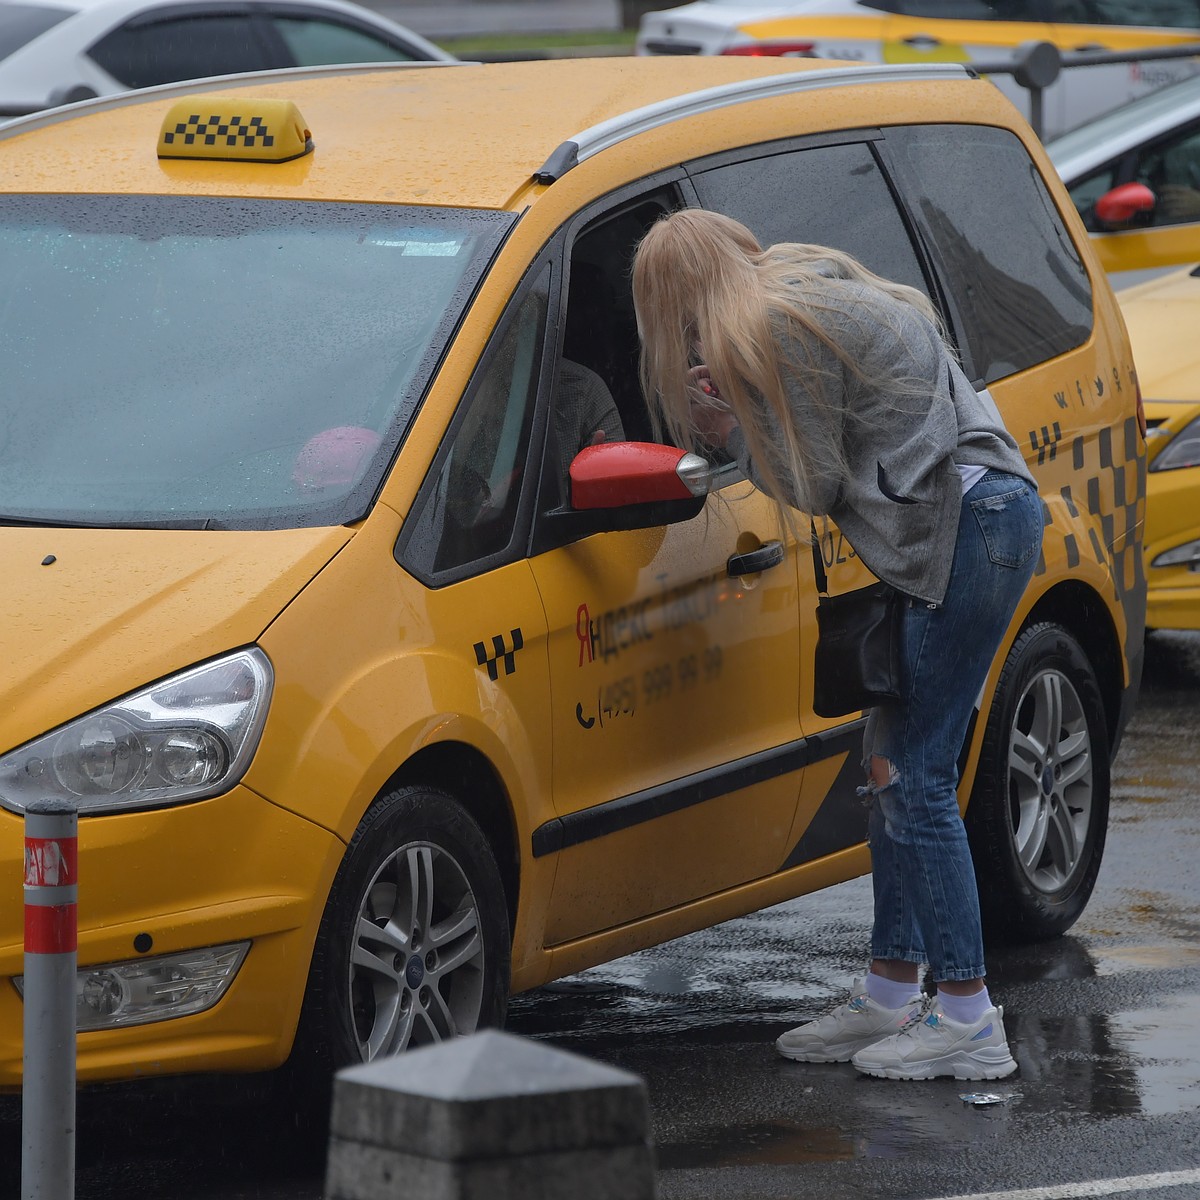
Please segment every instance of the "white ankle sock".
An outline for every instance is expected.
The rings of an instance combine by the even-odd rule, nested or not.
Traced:
[[[897,982],[869,972],[866,978],[866,989],[869,997],[883,1007],[895,1010],[906,1006],[920,991],[919,982]]]
[[[949,1019],[962,1024],[976,1024],[992,1004],[986,985],[979,993],[968,995],[952,995],[939,990],[937,998],[939,1008]]]

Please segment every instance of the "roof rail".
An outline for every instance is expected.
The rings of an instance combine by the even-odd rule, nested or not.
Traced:
[[[745,102],[808,91],[873,82],[908,82],[950,78],[958,80],[977,76],[968,65],[956,63],[930,64],[890,64],[842,66],[743,80],[686,94],[650,104],[596,124],[560,144],[533,175],[535,182],[550,184],[589,157],[640,133],[694,115]]]
[[[410,69],[480,66],[478,62],[467,60],[408,60],[393,62],[322,65],[279,68],[263,71],[222,75],[165,84],[39,109],[11,120],[0,120],[0,138],[25,132],[87,113],[107,110],[174,96],[247,87],[296,79],[308,79],[338,76],[350,73],[368,73]]]

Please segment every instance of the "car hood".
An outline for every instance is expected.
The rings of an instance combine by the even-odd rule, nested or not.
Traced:
[[[209,532],[195,531],[0,527],[0,609],[5,617],[0,629],[0,754],[72,718],[164,676],[232,648],[254,642],[273,619],[354,535],[342,527],[271,531]]]
[[[1141,391],[1145,400],[1200,400],[1200,347],[1197,343],[1196,330],[1200,328],[1200,266],[1167,273],[1145,283],[1118,292],[1117,296],[1128,328]]]

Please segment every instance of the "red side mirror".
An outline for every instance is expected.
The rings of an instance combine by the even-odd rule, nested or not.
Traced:
[[[692,462],[702,462],[679,448],[654,443],[632,442],[615,442],[586,447],[577,454],[570,466],[572,508],[578,509],[604,509],[657,501],[693,499],[695,495],[679,471],[681,462],[686,459]]]
[[[1112,189],[1097,199],[1094,210],[1097,221],[1105,228],[1124,228],[1139,215],[1152,213],[1157,201],[1154,192],[1144,184],[1131,182]]]

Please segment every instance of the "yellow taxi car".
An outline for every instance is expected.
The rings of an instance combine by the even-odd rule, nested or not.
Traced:
[[[968,0],[952,5],[943,0],[714,0],[695,1],[643,15],[636,47],[641,54],[703,54],[832,58],[868,62],[996,62],[1008,59],[1023,42],[1049,42],[1064,52],[1082,50],[1124,53],[1200,41],[1200,0],[1122,0],[1121,4],[1092,0]],[[1195,59],[1176,59],[1088,66],[1067,70],[1043,95],[1042,130],[1053,137],[1094,117],[1196,72]],[[1028,116],[1030,95],[1007,74],[989,77]]]
[[[1195,334],[1200,325],[1200,266],[1173,272],[1116,293],[1128,326],[1145,402],[1148,430],[1147,514],[1145,544],[1148,586],[1148,628],[1200,629],[1200,451],[1200,353]]]
[[[865,811],[854,799],[863,721],[813,713],[814,560],[737,470],[651,441],[627,274],[634,246],[663,212],[698,204],[744,219],[762,239],[831,242],[935,298],[976,385],[990,388],[1042,485],[1045,551],[995,664],[961,761],[990,936],[1039,939],[1065,930],[1085,906],[1102,859],[1110,766],[1139,679],[1144,615],[1141,543],[1145,454],[1129,347],[1115,299],[1038,141],[998,92],[960,67],[632,58],[614,61],[313,69],[169,86],[26,117],[0,131],[0,538],[3,542],[0,875],[20,878],[25,807],[46,795],[75,802],[79,816],[78,1078],[88,1081],[177,1072],[267,1069],[286,1061],[349,1063],[501,1021],[508,994],[870,870]],[[0,1086],[21,1081],[22,920],[16,883],[0,898]],[[834,526],[817,524],[834,592],[863,584],[866,571]]]

